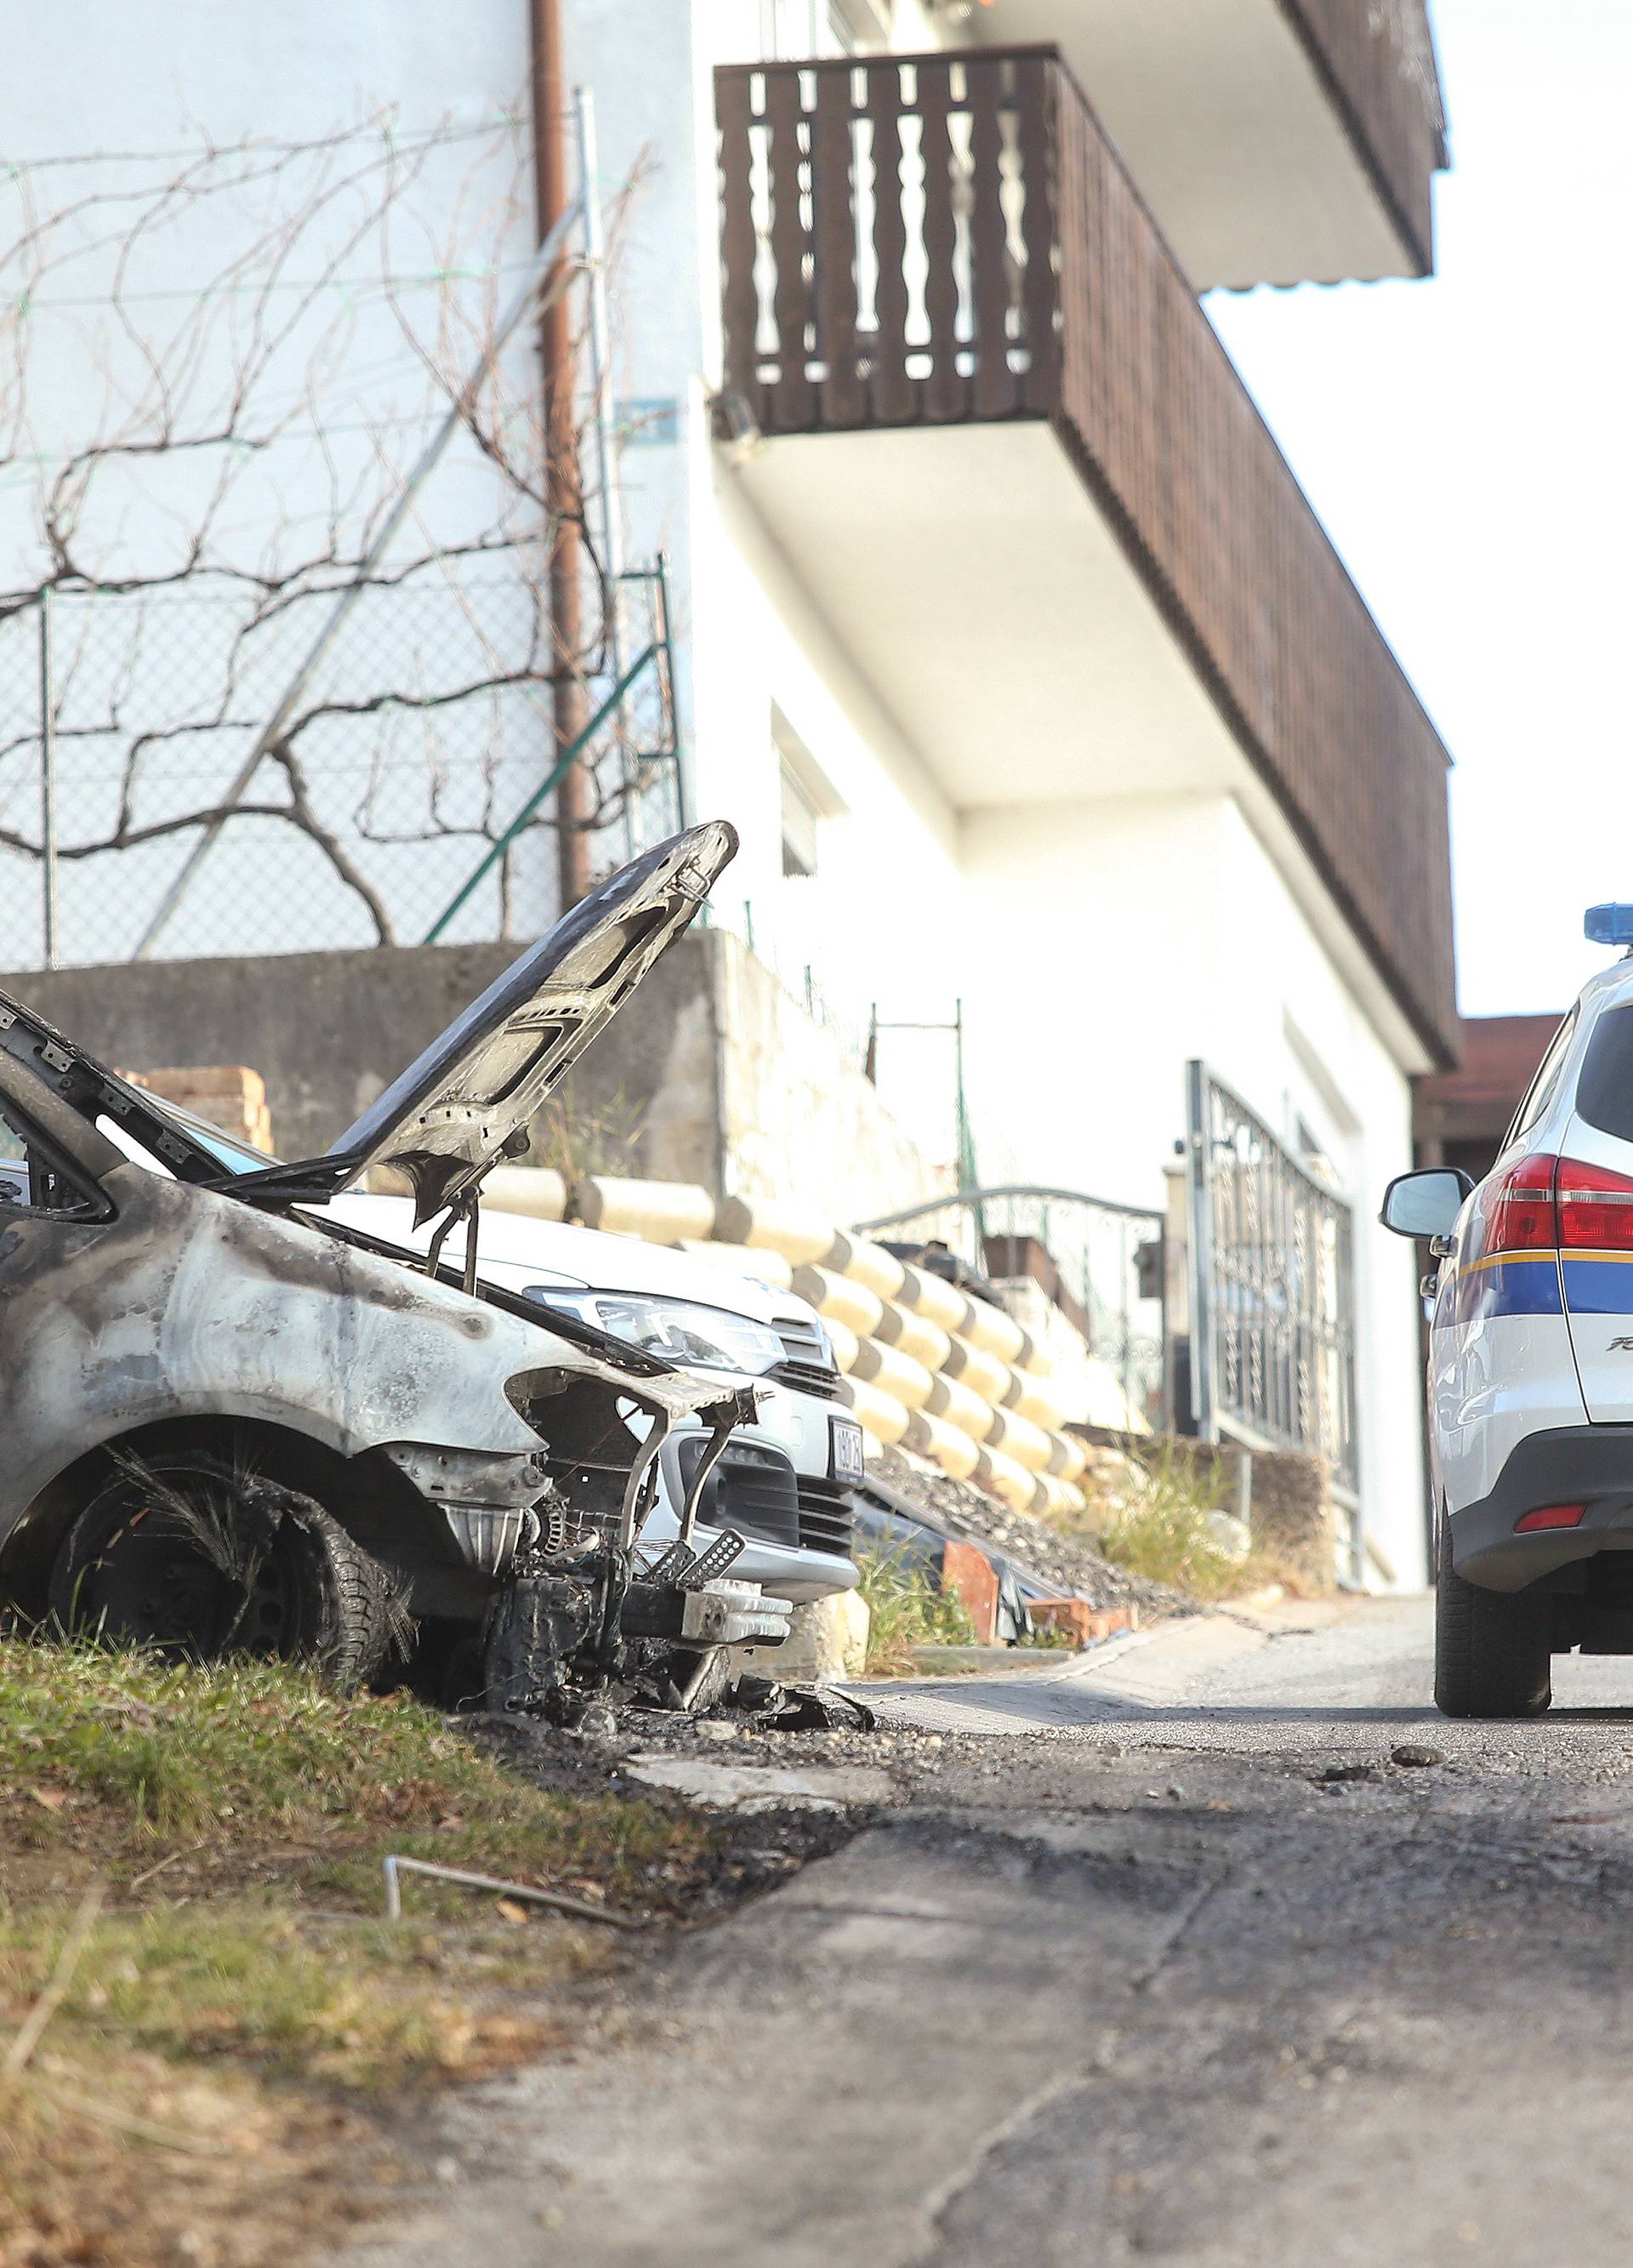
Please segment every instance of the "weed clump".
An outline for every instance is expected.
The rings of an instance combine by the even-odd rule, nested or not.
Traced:
[[[1102,1508],[1096,1538],[1105,1557],[1130,1572],[1181,1591],[1199,1602],[1210,1602],[1264,1580],[1263,1571],[1228,1540],[1225,1476],[1217,1469],[1208,1471],[1166,1441],[1159,1453],[1129,1467],[1108,1518]]]
[[[876,1549],[858,1551],[859,1591],[871,1613],[865,1669],[868,1675],[899,1675],[913,1669],[915,1648],[925,1646],[961,1646],[975,1643],[975,1629],[959,1594],[940,1589],[923,1569],[908,1565],[904,1550]]]

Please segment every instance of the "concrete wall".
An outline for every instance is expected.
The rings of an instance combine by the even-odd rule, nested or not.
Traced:
[[[502,945],[160,961],[0,976],[0,985],[112,1066],[138,1070],[154,1066],[242,1063],[258,1071],[267,1082],[275,1147],[288,1159],[314,1155],[327,1148],[410,1060],[516,956]]]
[[[715,932],[717,1013],[722,1038],[720,1109],[725,1181],[729,1194],[784,1197],[841,1224],[911,1206],[953,1186],[952,1174],[930,1164],[853,1060],[845,1042],[814,1021],[734,937]]]
[[[840,1222],[909,1204],[936,1192],[939,1183],[835,1035],[822,1028],[733,936],[710,930],[682,937],[586,1053],[563,1091],[577,1168],[699,1183],[717,1194],[783,1195]],[[289,1159],[320,1153],[514,957],[514,947],[491,945],[145,963],[0,976],[0,984],[112,1066],[138,1071],[160,1065],[246,1064],[266,1079],[275,1148]]]
[[[147,963],[0,976],[0,989],[15,994],[111,1065],[137,1070],[161,1064],[245,1063],[266,1079],[275,1146],[289,1159],[325,1151],[422,1049],[516,957],[513,946],[490,945]],[[637,997],[592,1047],[576,1081],[575,1099],[585,1117],[640,1128],[631,1171],[713,1183],[719,1169],[710,964],[710,939],[684,939],[653,972]]]

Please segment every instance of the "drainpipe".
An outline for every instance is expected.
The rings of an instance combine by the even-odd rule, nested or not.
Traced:
[[[583,729],[586,715],[584,683],[575,671],[583,639],[580,482],[570,315],[568,297],[563,291],[547,301],[541,326],[543,409],[547,446],[546,496],[549,533],[549,606],[552,636],[554,735],[557,761]],[[567,207],[567,124],[569,104],[563,62],[561,0],[530,0],[537,230],[541,243]],[[563,912],[589,894],[591,844],[585,826],[590,802],[587,777],[581,762],[568,768],[555,792],[559,902]]]

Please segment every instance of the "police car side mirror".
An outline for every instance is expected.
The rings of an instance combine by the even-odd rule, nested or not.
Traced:
[[[1387,1188],[1379,1217],[1381,1223],[1398,1234],[1418,1240],[1430,1240],[1450,1235],[1465,1200],[1474,1185],[1470,1177],[1460,1169],[1431,1168],[1405,1174],[1392,1180]]]

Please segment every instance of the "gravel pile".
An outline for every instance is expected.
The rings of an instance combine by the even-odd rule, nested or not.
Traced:
[[[1090,1543],[1066,1536],[1041,1518],[1011,1510],[967,1483],[916,1468],[894,1451],[884,1449],[868,1470],[920,1508],[933,1523],[954,1534],[989,1546],[1018,1563],[1022,1570],[1064,1594],[1079,1594],[1098,1608],[1136,1604],[1144,1621],[1195,1610],[1195,1602],[1171,1587],[1134,1576],[1107,1560]]]

